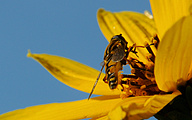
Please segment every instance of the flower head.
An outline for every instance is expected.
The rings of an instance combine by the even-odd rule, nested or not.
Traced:
[[[191,78],[192,68],[192,57],[190,53],[192,46],[192,34],[189,32],[192,31],[192,18],[191,14],[192,4],[191,0],[181,1],[177,0],[176,2],[163,0],[159,1],[155,0],[151,0],[151,3],[154,19],[143,14],[132,12],[123,12],[113,13],[100,8],[97,15],[100,28],[106,38],[109,42],[114,35],[122,34],[125,39],[128,43],[128,48],[133,45],[136,50],[131,51],[127,57],[128,64],[132,67],[132,76],[126,75],[119,74],[120,81],[125,81],[119,84],[119,88],[111,90],[107,84],[102,81],[105,75],[103,72],[93,94],[103,95],[102,96],[94,98],[65,103],[55,103],[30,107],[6,113],[0,116],[0,119],[5,120],[11,119],[18,120],[23,119],[32,120],[36,119],[41,120],[45,120],[49,119],[54,120],[91,118],[96,119],[134,119],[132,120],[149,118],[158,112],[177,96],[181,94],[177,89],[179,85],[186,85]],[[62,82],[76,89],[89,93],[91,90],[99,71],[69,59],[57,56],[45,54],[33,54],[29,51],[28,56],[36,60],[50,72],[55,77]]]

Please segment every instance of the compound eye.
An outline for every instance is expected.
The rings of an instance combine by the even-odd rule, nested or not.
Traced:
[[[113,36],[112,39],[116,39],[119,38],[119,35],[115,35],[117,36]]]
[[[121,61],[124,57],[125,55],[125,51],[124,50],[120,48],[116,48],[114,51],[114,53],[112,57],[112,61],[117,62]]]

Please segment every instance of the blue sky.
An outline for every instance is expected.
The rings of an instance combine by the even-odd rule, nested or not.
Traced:
[[[103,8],[114,12],[123,11],[134,11],[142,13],[146,10],[150,10],[150,5],[148,0],[129,0],[123,1],[109,0],[111,1],[97,0],[93,1],[87,0],[33,0],[26,0],[1,0],[0,3],[0,66],[0,114],[13,110],[30,106],[49,103],[73,101],[87,98],[89,94],[76,90],[65,85],[57,80],[38,63],[30,58],[26,58],[27,50],[30,49],[32,53],[46,53],[66,57],[87,65],[99,70],[101,66],[100,65],[103,59],[103,53],[108,43],[101,32],[97,24],[96,13],[99,8]]]

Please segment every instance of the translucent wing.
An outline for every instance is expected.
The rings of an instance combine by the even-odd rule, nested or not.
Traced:
[[[99,74],[95,83],[89,96],[88,99],[89,100],[96,86],[101,74],[105,64],[103,63],[105,62],[102,62],[103,64]]]

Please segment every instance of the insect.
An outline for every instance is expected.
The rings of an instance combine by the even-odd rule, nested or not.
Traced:
[[[123,69],[122,65],[126,65],[127,62],[127,58],[130,51],[136,54],[137,52],[135,50],[136,47],[135,46],[134,48],[135,44],[132,46],[128,48],[127,46],[128,42],[126,41],[122,35],[121,33],[120,35],[116,35],[113,37],[112,38],[110,42],[106,48],[105,52],[104,53],[104,64],[103,64],[99,74],[96,81],[88,98],[88,100],[91,96],[98,81],[100,77],[102,71],[105,66],[105,71],[106,75],[103,79],[103,81],[109,84],[110,89],[115,89],[117,87],[118,83],[118,81],[119,71]]]

